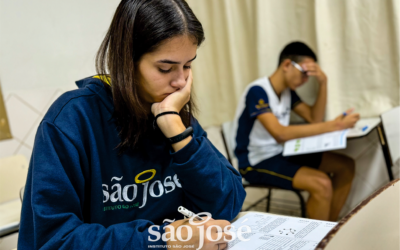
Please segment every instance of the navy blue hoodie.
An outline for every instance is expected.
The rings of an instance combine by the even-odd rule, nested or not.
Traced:
[[[65,93],[51,106],[41,123],[37,132],[26,184],[22,207],[18,249],[148,249],[149,244],[159,245],[166,243],[161,240],[154,242],[148,240],[157,238],[148,232],[151,225],[160,225],[158,233],[163,234],[163,219],[183,219],[182,215],[177,212],[177,208],[182,205],[194,212],[210,212],[215,219],[232,220],[239,212],[245,197],[240,175],[207,139],[206,134],[195,118],[191,125],[194,130],[193,139],[181,150],[174,152],[163,134],[158,129],[146,134],[146,138],[140,142],[140,150],[128,150],[121,155],[116,148],[120,140],[113,115],[113,102],[111,94],[99,79],[87,78],[77,82],[79,89]]]

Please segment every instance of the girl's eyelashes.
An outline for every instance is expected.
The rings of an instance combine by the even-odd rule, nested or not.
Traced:
[[[172,68],[168,69],[169,70],[164,70],[160,68],[157,69],[160,71],[160,72],[165,74],[171,72]]]
[[[158,69],[160,72],[165,74],[171,72],[172,70],[172,66],[171,68],[167,70],[162,70],[164,69],[158,68]],[[186,65],[182,67],[185,69],[190,69],[191,67],[191,65],[186,66]]]

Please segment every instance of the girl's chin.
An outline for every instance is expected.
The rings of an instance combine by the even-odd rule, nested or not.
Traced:
[[[169,96],[171,94],[164,94],[157,96],[153,96],[152,98],[152,102],[150,103],[157,103],[162,102],[165,98]]]
[[[154,98],[154,102],[152,103],[159,103],[163,101],[166,97],[167,96],[160,96],[162,97]]]

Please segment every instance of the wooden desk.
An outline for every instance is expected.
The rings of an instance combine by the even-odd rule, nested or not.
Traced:
[[[337,224],[325,237],[318,245],[316,250],[398,250],[400,247],[399,233],[400,235],[399,216],[400,208],[399,204],[400,190],[400,183],[398,178],[377,191],[365,200]]]

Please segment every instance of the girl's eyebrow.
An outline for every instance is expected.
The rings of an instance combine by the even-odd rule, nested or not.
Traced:
[[[173,61],[165,59],[163,60],[156,61],[160,63],[175,64],[180,64],[180,62]],[[187,63],[191,62],[196,59],[197,55],[196,53],[196,56],[187,62],[185,63]]]

